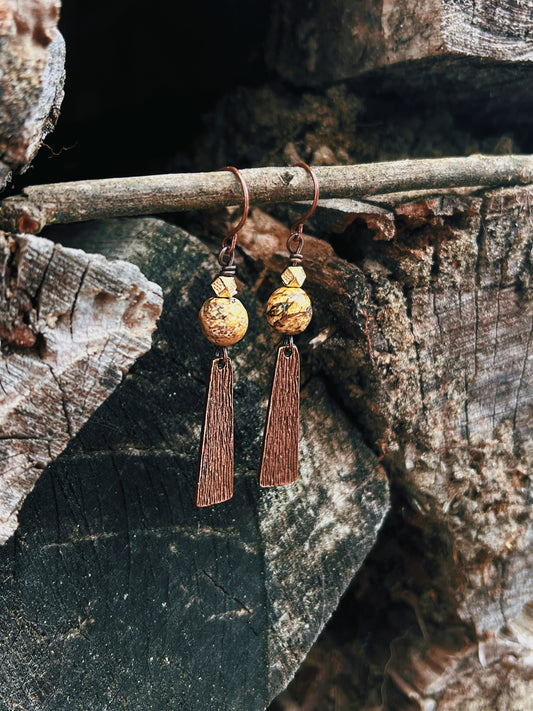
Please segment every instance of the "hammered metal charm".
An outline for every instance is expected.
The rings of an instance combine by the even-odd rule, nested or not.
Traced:
[[[230,499],[233,495],[234,461],[233,455],[234,445],[233,420],[233,375],[231,360],[226,356],[215,357],[212,362],[201,440],[195,503],[199,507],[210,506]]]
[[[212,282],[211,286],[217,297],[221,297],[230,298],[234,296],[237,292],[237,287],[236,283],[235,278],[221,275],[213,282]]]
[[[302,266],[291,265],[283,271],[281,275],[281,279],[284,285],[290,287],[302,287],[303,283],[305,282],[306,276],[305,272]]]
[[[266,424],[259,478],[260,487],[269,487],[293,483],[298,477],[299,418],[300,382],[300,359],[298,349],[293,345],[281,345],[278,351]]]

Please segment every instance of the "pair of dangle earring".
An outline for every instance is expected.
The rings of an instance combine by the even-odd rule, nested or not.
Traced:
[[[237,168],[227,167],[221,170],[231,170],[240,181],[244,199],[243,214],[238,224],[224,239],[219,259],[222,270],[212,285],[216,295],[204,302],[199,315],[200,324],[205,337],[218,346],[212,363],[202,432],[195,502],[198,507],[209,506],[230,499],[233,493],[233,375],[227,347],[240,341],[247,331],[248,319],[245,307],[234,296],[236,292],[234,254],[238,233],[246,221],[249,209],[249,191]],[[319,187],[315,174],[306,163],[298,163],[295,167],[304,167],[313,180],[314,196],[311,208],[306,215],[292,225],[287,243],[290,263],[281,275],[283,285],[274,291],[267,302],[266,315],[270,326],[283,336],[278,350],[267,416],[259,476],[259,483],[263,488],[293,483],[298,477],[300,362],[298,349],[292,340],[294,336],[304,331],[313,316],[310,299],[301,287],[305,279],[305,273],[302,266],[303,224],[314,213],[319,197]]]

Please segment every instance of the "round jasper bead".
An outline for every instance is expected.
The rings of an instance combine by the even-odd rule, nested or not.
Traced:
[[[272,293],[267,303],[266,312],[267,319],[271,327],[278,332],[288,335],[294,335],[303,332],[310,322],[312,315],[311,301],[306,293],[303,289],[296,287],[284,287],[279,288]]]
[[[222,346],[232,345],[241,340],[247,331],[248,323],[248,317],[247,312],[242,303],[237,298],[213,297],[205,301],[199,313],[199,320],[202,331],[208,340],[217,345]]]

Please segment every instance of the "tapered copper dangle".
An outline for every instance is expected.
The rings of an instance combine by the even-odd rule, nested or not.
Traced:
[[[281,275],[283,285],[273,292],[267,303],[266,312],[267,319],[272,328],[284,336],[278,350],[266,423],[259,477],[259,485],[269,487],[293,483],[298,477],[300,366],[299,352],[293,341],[293,336],[304,331],[313,316],[310,299],[302,287],[306,277],[302,266],[303,234],[303,224],[315,211],[319,196],[319,185],[313,170],[305,163],[299,163],[295,166],[304,167],[312,178],[315,192],[312,205],[308,213],[292,225],[287,243],[290,261],[288,266]]]
[[[220,274],[211,285],[216,295],[204,302],[199,314],[200,326],[206,338],[217,346],[211,367],[201,439],[195,502],[198,507],[209,506],[230,499],[233,494],[234,462],[233,453],[234,444],[233,423],[233,371],[226,347],[241,341],[248,327],[248,315],[242,303],[234,296],[237,292],[235,277],[234,253],[239,231],[246,221],[249,209],[249,191],[239,171],[233,167],[225,167],[220,170],[230,170],[237,176],[243,190],[244,202],[243,214],[237,226],[232,229],[223,241],[219,259],[221,270]]]

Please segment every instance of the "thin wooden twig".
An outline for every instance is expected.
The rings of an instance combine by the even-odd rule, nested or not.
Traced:
[[[70,182],[26,187],[21,194],[5,198],[0,204],[0,228],[7,231],[37,232],[47,224],[66,223],[113,217],[164,213],[240,204],[242,200],[241,188],[236,177],[229,172],[211,172],[147,176]],[[533,156],[525,155],[492,156],[475,155],[468,157],[410,160],[346,166],[314,166],[320,186],[320,198],[354,198],[412,190],[439,189],[470,186],[504,186],[533,183]],[[243,170],[242,174],[249,187],[251,202],[255,204],[289,202],[313,199],[313,183],[303,168],[266,167]]]

